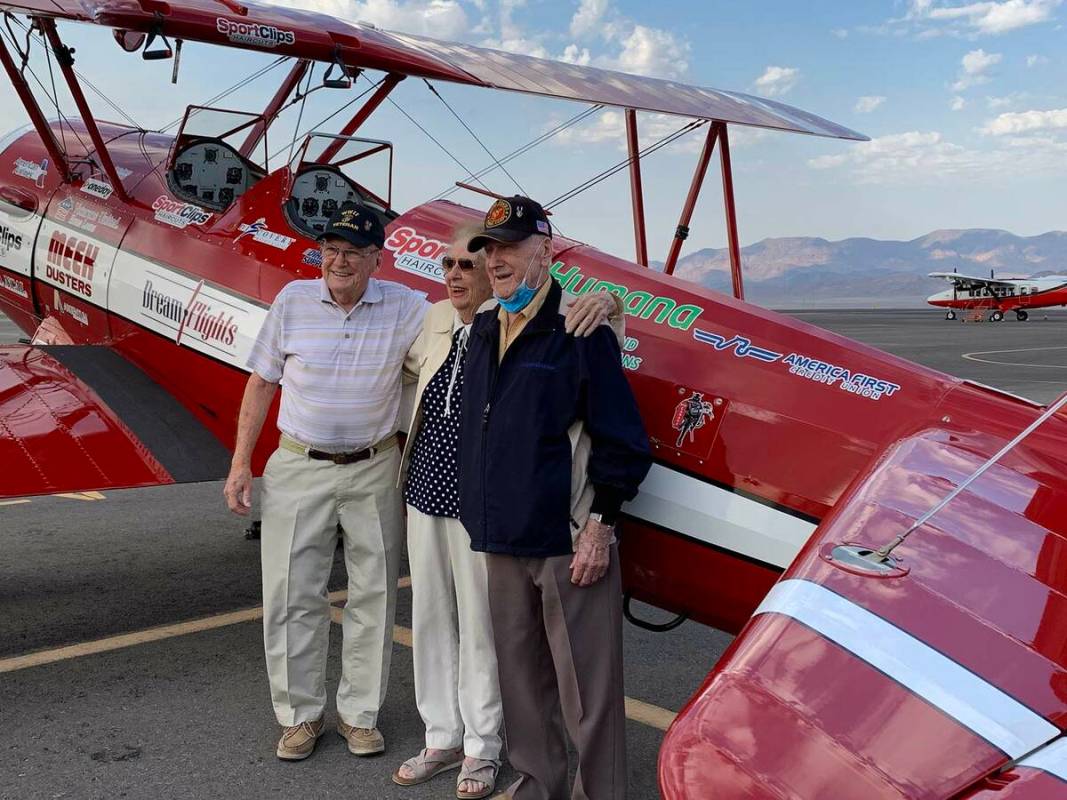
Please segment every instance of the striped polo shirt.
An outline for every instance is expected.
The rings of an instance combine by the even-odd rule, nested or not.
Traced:
[[[292,281],[281,290],[272,305],[251,352],[247,366],[268,382],[283,384],[278,429],[295,440],[330,453],[363,450],[397,431],[401,391],[401,373],[405,356],[419,334],[428,305],[423,295],[402,285],[371,278],[359,303],[347,313],[334,302],[323,279]]]

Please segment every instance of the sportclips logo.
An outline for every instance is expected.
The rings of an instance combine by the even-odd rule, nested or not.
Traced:
[[[404,226],[396,229],[386,241],[384,247],[395,254],[394,265],[397,269],[415,274],[440,283],[444,283],[444,277],[440,259],[447,249],[447,244],[439,240],[420,235],[414,228]]]
[[[46,273],[49,280],[86,298],[91,298],[93,291],[92,281],[100,247],[81,238],[56,231],[52,234],[48,247]]]
[[[233,315],[213,307],[209,299],[202,296],[203,281],[199,282],[187,302],[156,287],[149,278],[144,285],[142,293],[142,307],[151,317],[168,321],[176,327],[175,343],[180,344],[183,335],[191,331],[198,335],[202,341],[232,347],[236,340],[238,325]]]
[[[5,225],[0,225],[0,255],[5,255],[10,252],[22,250],[23,238],[21,234]]]
[[[152,207],[155,212],[155,219],[159,221],[177,228],[182,229],[190,225],[204,225],[211,220],[213,214],[206,211],[198,206],[173,200],[165,196],[160,196],[154,202]]]
[[[217,18],[217,30],[234,43],[271,48],[281,45],[295,45],[296,37],[294,32],[277,28],[273,26],[260,24],[239,22],[223,18]]]

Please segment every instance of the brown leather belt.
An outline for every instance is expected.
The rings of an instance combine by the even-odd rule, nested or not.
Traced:
[[[329,461],[337,465],[345,465],[359,462],[370,458],[397,445],[397,438],[395,434],[370,447],[357,451],[342,453],[332,453],[312,448],[282,434],[279,441],[279,447],[315,460]]]

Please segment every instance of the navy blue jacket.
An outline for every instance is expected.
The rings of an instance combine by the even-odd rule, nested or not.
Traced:
[[[651,464],[650,448],[637,406],[621,365],[621,354],[615,335],[608,326],[600,326],[591,336],[580,339],[566,333],[559,309],[562,291],[554,280],[542,306],[498,362],[500,329],[496,308],[475,316],[465,363],[460,445],[460,518],[469,534],[475,551],[541,558],[571,553],[571,445],[567,430],[577,420],[583,421],[591,443],[587,473],[595,491],[593,509],[616,510],[621,503],[634,497]]]

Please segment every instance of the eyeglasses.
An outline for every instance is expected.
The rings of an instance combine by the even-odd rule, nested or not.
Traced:
[[[454,267],[458,265],[461,271],[467,272],[475,268],[475,262],[471,259],[463,258],[457,259],[451,256],[444,256],[441,261],[444,272],[448,272]]]
[[[371,247],[358,250],[352,249],[341,249],[334,246],[325,246],[320,249],[323,261],[333,260],[340,255],[347,263],[353,263],[375,257],[379,251],[376,247]]]

